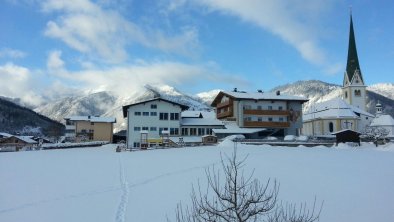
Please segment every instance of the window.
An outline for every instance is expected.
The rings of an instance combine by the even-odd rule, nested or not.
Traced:
[[[195,128],[190,128],[190,135],[192,136],[197,134],[197,129]]]
[[[268,110],[272,110],[272,106],[268,106]]]
[[[142,129],[139,127],[134,127],[134,131],[140,131]]]
[[[284,121],[284,118],[283,117],[279,117],[279,121],[282,122]]]
[[[170,113],[170,120],[179,120],[179,113]]]
[[[346,90],[345,94],[345,98],[348,98],[348,92]]]
[[[141,112],[135,112],[134,115],[137,116],[141,116]]]
[[[249,105],[244,105],[243,108],[245,110],[251,110],[251,106]]]
[[[148,131],[149,129],[149,127],[142,127],[142,130]]]
[[[262,122],[262,117],[258,117],[258,122]]]
[[[332,132],[334,131],[333,127],[333,123],[331,121],[329,124],[329,131]]]
[[[162,135],[163,131],[168,131],[168,128],[159,128],[159,135]]]
[[[188,128],[182,128],[181,131],[182,135],[188,135]]]
[[[94,125],[94,122],[91,122],[91,125]]]
[[[283,110],[283,108],[284,107],[280,106],[279,105],[278,110]]]
[[[252,118],[250,117],[246,117],[245,116],[244,121],[252,121]]]
[[[151,109],[157,109],[157,105],[155,104],[151,104]]]
[[[198,128],[198,135],[204,135],[205,131],[205,129],[203,128]]]
[[[170,135],[178,135],[179,133],[179,129],[177,128],[170,128]]]
[[[354,92],[355,96],[361,96],[361,90],[355,90]]]
[[[149,116],[149,112],[143,112],[143,116]]]
[[[206,128],[206,135],[212,135],[212,129],[210,128]]]
[[[136,142],[133,143],[134,147],[140,147],[140,143]]]
[[[150,127],[150,131],[157,131],[157,127]]]
[[[257,110],[261,110],[262,108],[263,107],[259,105],[258,107],[257,105]]]
[[[168,113],[160,113],[159,116],[160,114],[159,119],[162,120],[168,120]]]
[[[268,119],[269,122],[272,122],[273,120],[272,116],[271,118],[270,116]]]
[[[150,116],[157,116],[157,112],[150,112]]]

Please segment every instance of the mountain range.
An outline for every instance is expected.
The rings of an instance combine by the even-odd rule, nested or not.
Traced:
[[[35,112],[28,108],[15,104],[15,100],[10,101],[5,98],[0,98],[0,132],[7,132],[13,134],[40,136],[44,135],[56,137],[63,135],[64,131],[64,125],[45,116]]]
[[[157,97],[161,97],[165,99],[186,105],[195,110],[204,110],[211,109],[210,104],[213,100],[220,90],[218,89],[200,93],[195,96],[191,96],[183,93],[173,87],[165,85],[156,86],[146,85],[143,90],[131,94],[126,96],[122,96],[110,91],[105,91],[65,97],[34,108],[34,111],[57,121],[63,121],[63,118],[68,116],[83,115],[111,116],[116,117],[117,121],[114,127],[115,131],[119,131],[126,128],[126,122],[122,115],[122,106]],[[304,110],[309,109],[313,104],[341,96],[341,86],[320,81],[314,80],[301,81],[276,87],[268,92],[281,91],[282,94],[288,94],[305,97],[310,100],[304,104]],[[367,111],[374,114],[377,101],[380,101],[384,108],[384,112],[394,116],[394,84],[390,83],[383,83],[367,87]]]

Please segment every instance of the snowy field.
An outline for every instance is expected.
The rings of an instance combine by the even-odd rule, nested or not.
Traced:
[[[152,222],[166,221],[166,216],[173,221],[176,206],[179,200],[187,204],[192,185],[205,179],[204,169],[209,166],[219,166],[221,153],[232,153],[233,145],[230,141],[214,147],[200,147],[116,153],[114,145],[108,145],[98,148],[86,148],[8,153],[0,153],[0,221],[9,222],[34,221],[45,222],[68,222],[72,221],[117,222],[125,221]],[[238,144],[238,156],[248,155],[246,170],[256,169],[255,176],[263,181],[269,178],[276,178],[280,183],[279,199],[296,203],[307,202],[312,205],[315,195],[318,203],[325,201],[320,221],[334,222],[369,221],[389,222],[394,221],[394,144],[382,146],[377,149],[366,143],[360,148],[341,146],[337,148],[301,148],[242,145]]]

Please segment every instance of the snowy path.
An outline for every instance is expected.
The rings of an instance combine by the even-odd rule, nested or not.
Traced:
[[[117,209],[116,218],[115,222],[125,222],[126,220],[126,214],[128,202],[129,195],[130,191],[129,186],[127,179],[125,175],[125,171],[123,165],[121,157],[119,155],[119,174],[120,178],[121,190],[122,191],[119,205]]]
[[[125,214],[127,206],[128,200],[128,196],[130,192],[130,188],[134,188],[154,182],[167,177],[174,176],[191,172],[196,170],[203,169],[207,167],[216,165],[218,163],[213,163],[184,169],[178,170],[171,172],[162,174],[155,176],[149,178],[133,184],[129,184],[126,179],[123,165],[120,159],[119,162],[120,186],[112,186],[101,189],[96,190],[92,190],[84,192],[61,196],[45,199],[30,202],[21,204],[17,206],[6,208],[0,209],[0,214],[21,210],[25,208],[34,207],[40,205],[54,202],[63,201],[69,199],[76,199],[105,193],[117,191],[122,191],[121,198],[118,208],[117,206],[116,222],[121,222],[125,221]]]

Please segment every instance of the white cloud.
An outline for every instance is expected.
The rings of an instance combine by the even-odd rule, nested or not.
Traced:
[[[315,23],[325,11],[330,9],[336,0],[319,1],[313,0],[295,0],[291,1],[285,0],[199,0],[191,0],[194,4],[206,7],[211,11],[216,11],[228,15],[237,17],[244,21],[252,23],[277,36],[295,48],[300,53],[303,58],[312,63],[320,65],[325,65],[327,59],[323,49],[319,47],[319,42],[320,34],[319,29]],[[170,0],[170,9],[179,8],[186,1],[174,0]]]
[[[51,52],[50,53],[47,62],[47,68],[51,70],[62,69],[64,65],[64,61],[61,58],[62,51],[56,50]]]
[[[7,63],[0,66],[0,87],[1,91],[0,94],[6,97],[17,98],[21,98],[23,102],[32,105],[38,105],[43,101],[41,96],[36,93],[34,89],[38,85],[35,85],[35,81],[30,70],[24,67],[18,66],[11,63]]]
[[[11,59],[24,58],[26,55],[26,53],[22,51],[14,49],[6,48],[4,48],[0,50],[0,58],[13,58]]]
[[[127,48],[133,44],[139,44],[145,47],[161,50],[166,52],[177,53],[184,55],[192,54],[198,46],[198,32],[193,29],[184,30],[180,34],[169,36],[160,30],[150,31],[148,27],[142,27],[132,21],[128,20],[117,11],[113,9],[108,9],[103,7],[88,0],[47,0],[42,3],[42,10],[49,13],[54,12],[60,13],[56,20],[49,21],[45,31],[45,35],[62,40],[69,46],[81,52],[104,60],[111,63],[119,63],[125,61],[129,56]]]

